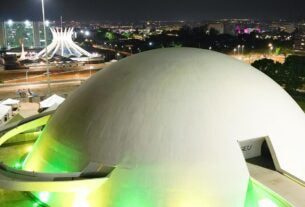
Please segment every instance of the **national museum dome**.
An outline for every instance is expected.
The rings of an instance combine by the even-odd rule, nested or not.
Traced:
[[[273,160],[278,171],[289,174],[301,180],[305,180],[305,162],[299,157],[305,157],[305,117],[303,112],[290,96],[278,85],[263,73],[248,65],[223,54],[205,50],[186,48],[169,48],[149,51],[126,58],[100,71],[79,88],[60,106],[47,125],[26,162],[25,169],[34,171],[63,173],[68,172],[96,172],[104,166],[115,167],[106,184],[93,194],[101,200],[97,206],[129,207],[201,207],[205,206],[216,207],[243,207],[249,182],[248,170],[239,142],[265,137],[271,152]]]

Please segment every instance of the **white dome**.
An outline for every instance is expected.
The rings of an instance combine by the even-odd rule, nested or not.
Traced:
[[[204,50],[185,48],[155,50],[132,56],[116,63],[98,73],[84,84],[64,102],[48,124],[26,164],[26,168],[37,171],[52,172],[81,171],[85,169],[96,170],[102,165],[116,167],[109,180],[106,196],[101,196],[106,206],[120,206],[113,203],[124,200],[127,195],[131,201],[134,197],[155,201],[151,206],[182,207],[208,206],[219,207],[227,206],[238,207],[244,206],[249,176],[242,152],[237,141],[267,136],[270,138],[276,158],[278,170],[285,172],[305,181],[305,164],[300,158],[305,156],[305,117],[302,111],[287,93],[271,79],[252,67],[222,54]],[[105,192],[102,188],[100,192]]]

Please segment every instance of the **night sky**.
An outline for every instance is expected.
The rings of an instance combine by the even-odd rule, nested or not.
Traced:
[[[102,20],[119,21],[150,20],[203,20],[225,18],[243,18],[266,19],[300,19],[305,17],[305,0],[147,0],[58,0],[45,0],[46,4],[47,18],[51,20],[59,19],[61,15],[67,20],[95,20],[99,21]],[[0,20],[5,20],[9,19],[20,20],[28,19],[33,20],[37,20],[41,19],[41,9],[40,0],[0,0]]]

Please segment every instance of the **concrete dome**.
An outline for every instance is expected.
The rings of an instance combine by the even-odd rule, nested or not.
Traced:
[[[98,73],[83,85],[60,107],[47,126],[26,163],[25,169],[46,172],[62,172],[95,171],[102,165],[116,167],[111,176],[107,185],[98,192],[105,206],[121,206],[117,203],[125,200],[138,202],[140,206],[187,206],[240,207],[244,205],[249,176],[242,152],[237,141],[261,137],[269,137],[273,147],[272,151],[278,170],[292,175],[305,181],[305,164],[299,157],[305,157],[305,117],[302,111],[287,93],[273,81],[262,73],[250,66],[222,54],[204,50],[185,48],[155,50],[132,56],[116,63]],[[144,204],[148,199],[150,204]],[[124,206],[138,206],[133,204]]]

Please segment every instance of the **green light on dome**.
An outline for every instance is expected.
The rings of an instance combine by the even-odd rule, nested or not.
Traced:
[[[18,169],[22,169],[22,164],[19,162],[17,162],[14,166],[14,168]]]
[[[41,205],[39,203],[35,203],[34,202],[33,207],[39,207]]]
[[[263,199],[258,201],[259,207],[278,207],[278,205],[277,205],[272,201],[268,199]]]
[[[38,195],[39,200],[44,203],[47,203],[49,201],[50,193],[46,192],[40,192]]]
[[[247,193],[245,203],[245,207],[293,207],[293,206],[280,196],[257,181],[252,178],[249,181]]]

